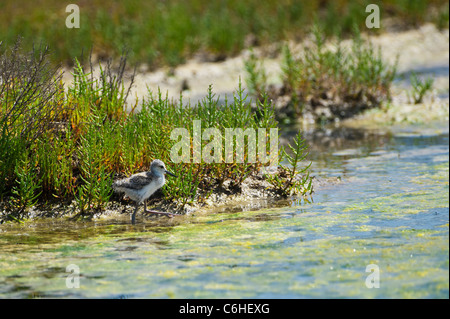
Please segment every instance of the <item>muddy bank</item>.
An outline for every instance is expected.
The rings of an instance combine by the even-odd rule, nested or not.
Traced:
[[[241,184],[238,190],[231,186],[229,181],[224,182],[221,187],[217,187],[209,197],[201,202],[195,201],[184,205],[176,201],[171,202],[167,202],[161,199],[163,196],[161,190],[158,191],[148,200],[147,205],[149,209],[164,212],[168,212],[181,215],[188,215],[209,210],[219,209],[225,207],[233,207],[238,210],[259,209],[270,207],[278,207],[299,199],[283,196],[278,193],[260,174],[246,178]],[[81,215],[75,201],[70,202],[63,202],[45,203],[28,208],[22,215],[26,214],[27,218],[33,219],[38,218],[63,218],[73,220],[83,220],[119,218],[123,216],[130,216],[135,208],[135,203],[122,194],[118,194],[114,193],[110,200],[102,210],[91,210]],[[9,203],[3,202],[0,206],[0,223],[10,220],[15,220],[7,216],[12,209]],[[169,218],[164,216],[159,216],[149,213],[144,213],[144,205],[140,205],[138,213],[138,221],[143,215],[147,218],[157,218],[161,220]],[[336,179],[332,179],[326,180],[313,178],[313,187],[317,188],[324,184],[335,183]],[[304,198],[307,202],[311,196]]]

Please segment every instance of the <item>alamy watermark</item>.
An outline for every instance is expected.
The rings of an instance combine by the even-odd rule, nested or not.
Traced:
[[[177,141],[170,150],[170,155],[172,162],[177,163],[183,162],[184,163],[219,163],[223,162],[228,163],[256,163],[258,157],[259,162],[267,166],[263,168],[263,172],[269,172],[268,167],[278,167],[278,128],[270,128],[267,136],[267,128],[259,128],[256,130],[252,128],[224,128],[224,137],[220,128],[205,128],[202,133],[201,120],[193,120],[192,136],[186,128],[176,128],[171,131],[170,139]],[[207,144],[202,147],[202,141],[210,141]],[[247,149],[247,158],[245,161],[245,149]],[[192,155],[191,152],[191,144],[192,146]]]
[[[370,289],[375,288],[380,288],[380,269],[378,265],[374,264],[370,264],[366,266],[366,272],[370,272],[370,273],[366,278],[365,283],[366,287]]]
[[[75,288],[80,288],[80,271],[79,267],[75,264],[69,264],[66,268],[66,272],[70,273],[69,274],[66,279],[66,287],[70,289]]]
[[[370,29],[375,28],[380,28],[380,10],[378,5],[374,4],[370,4],[366,6],[366,10],[365,11],[366,13],[370,12],[371,13],[367,16],[365,21],[366,27]]]
[[[80,10],[78,5],[74,4],[70,4],[66,6],[66,12],[70,12],[65,21],[65,23],[66,27],[70,29],[73,28],[80,28]]]

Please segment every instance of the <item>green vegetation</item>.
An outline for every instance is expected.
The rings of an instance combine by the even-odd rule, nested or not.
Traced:
[[[145,63],[154,68],[163,64],[172,66],[181,63],[194,54],[201,53],[209,59],[218,59],[235,54],[249,45],[262,45],[286,39],[301,38],[315,21],[319,22],[326,35],[350,34],[355,23],[360,28],[364,28],[367,14],[364,8],[374,1],[368,0],[357,1],[343,0],[338,2],[309,0],[300,1],[282,0],[259,1],[255,0],[240,1],[172,0],[163,1],[157,0],[142,1],[132,0],[106,2],[97,0],[79,2],[80,14],[80,29],[66,29],[65,24],[66,19],[70,13],[64,12],[68,3],[56,0],[36,1],[29,2],[26,6],[18,6],[17,1],[3,0],[0,4],[0,39],[11,46],[19,35],[26,39],[26,48],[31,49],[33,43],[48,43],[55,52],[53,58],[57,61],[70,64],[74,58],[94,46],[94,55],[99,58],[118,57],[126,46],[131,51],[130,58],[133,62]],[[414,27],[427,22],[435,23],[440,28],[448,27],[448,2],[443,0],[425,1],[385,0],[379,3],[383,21],[387,21],[389,17],[396,18],[395,26],[403,28]],[[379,32],[389,25],[382,23],[381,28],[370,32]],[[88,62],[86,55],[82,62]]]
[[[345,47],[340,39],[326,44],[323,31],[318,25],[314,25],[311,33],[312,43],[306,46],[301,55],[295,56],[287,44],[283,49],[282,76],[283,87],[270,90],[269,96],[276,101],[281,97],[283,102],[282,111],[286,115],[285,120],[289,120],[309,113],[318,121],[327,121],[337,118],[349,117],[363,110],[379,106],[381,102],[390,99],[390,86],[396,74],[396,66],[390,65],[383,61],[380,51],[375,49],[371,44],[363,40],[355,27],[354,41],[350,47]],[[252,56],[246,64],[253,67],[247,68],[249,85],[250,88],[267,88],[268,84],[262,83],[264,71],[252,61]],[[257,89],[253,90],[258,93]]]
[[[409,97],[411,101],[415,104],[417,104],[422,103],[423,99],[427,93],[431,90],[433,86],[434,80],[433,78],[429,77],[423,80],[419,78],[415,72],[412,72],[410,76],[410,82],[412,87],[410,92],[408,92]]]
[[[0,198],[10,184],[2,182],[10,179],[14,174],[16,164],[21,161],[27,152],[32,149],[32,143],[42,137],[44,133],[58,123],[57,119],[64,110],[62,106],[63,88],[61,81],[61,76],[56,69],[51,67],[48,61],[48,47],[41,47],[24,55],[20,50],[20,40],[15,45],[11,48],[0,47],[2,53],[0,57],[0,100],[1,104],[0,111],[0,181]]]
[[[279,174],[267,175],[266,178],[270,184],[274,186],[276,192],[283,194],[304,194],[313,192],[312,182],[308,171],[312,163],[312,162],[300,169],[299,168],[299,164],[306,159],[308,155],[306,142],[302,137],[300,131],[294,139],[294,146],[289,144],[288,146],[292,155],[288,154],[284,148],[281,149],[279,162],[282,162],[286,159],[289,164],[289,166],[282,165],[278,168]]]
[[[39,203],[56,201],[69,203],[72,199],[79,214],[90,216],[92,212],[100,212],[111,199],[112,193],[111,184],[114,179],[140,171],[147,170],[152,160],[158,158],[164,161],[170,170],[175,171],[180,178],[168,180],[168,186],[163,189],[162,198],[168,203],[175,202],[180,210],[188,203],[204,201],[215,191],[231,194],[240,192],[240,186],[247,177],[255,177],[266,162],[260,158],[255,161],[249,161],[249,140],[241,144],[233,140],[233,157],[236,161],[229,162],[224,160],[226,128],[254,129],[264,128],[268,142],[269,128],[276,128],[274,109],[267,99],[259,100],[254,111],[242,87],[238,87],[232,100],[221,104],[210,86],[204,99],[197,105],[184,104],[182,95],[178,102],[171,101],[160,92],[156,95],[151,92],[141,104],[141,112],[135,112],[136,105],[129,107],[125,102],[130,89],[124,85],[125,55],[120,59],[118,72],[113,72],[112,63],[108,62],[97,78],[76,60],[73,72],[74,82],[65,92],[60,80],[61,74],[49,67],[49,53],[46,49],[25,54],[21,52],[20,45],[16,44],[12,49],[4,48],[1,56],[0,73],[2,80],[0,88],[0,173],[0,197],[6,210],[6,217],[14,219],[26,216],[28,208]],[[213,147],[214,159],[219,153],[218,160],[211,163],[205,162],[204,154],[201,163],[186,162],[174,164],[171,159],[171,148],[177,141],[171,140],[171,132],[176,128],[183,128],[192,133],[194,120],[201,121],[202,133],[208,128],[216,128],[220,133],[219,147]],[[307,173],[307,169],[297,168],[298,160],[291,163],[296,166],[287,177],[297,190],[297,194],[306,195],[311,193],[309,174],[301,179],[301,184],[291,182],[296,172]],[[290,186],[276,192],[284,197],[292,193]],[[202,140],[200,147],[205,153],[205,146],[210,145],[211,140]],[[305,149],[299,147],[297,158],[302,157]],[[237,161],[239,153],[243,160]],[[193,146],[189,145],[189,155]]]
[[[248,59],[244,61],[245,70],[247,74],[246,81],[247,86],[250,94],[256,97],[262,96],[267,90],[267,76],[262,62],[256,56],[252,50]]]
[[[26,208],[35,205],[38,197],[42,192],[36,193],[41,188],[42,178],[39,177],[37,172],[36,167],[31,161],[28,155],[25,153],[23,157],[17,164],[14,169],[14,172],[17,177],[16,180],[16,185],[12,189],[12,194],[14,195],[17,207],[19,208],[17,215],[20,217]]]

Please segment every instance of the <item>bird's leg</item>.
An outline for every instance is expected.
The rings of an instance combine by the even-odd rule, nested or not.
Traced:
[[[139,204],[140,203],[136,202],[136,207],[132,215],[131,220],[131,221],[134,226],[135,222],[135,217],[138,210]]]

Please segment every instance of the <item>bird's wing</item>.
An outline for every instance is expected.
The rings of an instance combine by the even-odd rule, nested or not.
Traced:
[[[144,187],[150,183],[152,179],[150,176],[138,175],[134,175],[136,176],[133,176],[128,179],[121,182],[119,186],[122,187],[138,190],[142,189]]]

